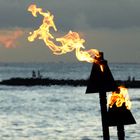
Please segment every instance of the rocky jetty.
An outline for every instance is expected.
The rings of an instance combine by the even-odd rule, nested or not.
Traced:
[[[76,86],[87,86],[87,81],[89,80],[81,79],[59,79],[43,78],[10,78],[12,79],[2,80],[0,83],[0,85],[19,86],[45,86],[58,85],[65,86],[63,85]],[[117,85],[120,86],[118,85],[123,85],[128,88],[140,88],[140,81],[133,81],[125,80],[127,81],[116,80]]]

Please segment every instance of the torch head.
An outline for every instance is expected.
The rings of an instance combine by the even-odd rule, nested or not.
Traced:
[[[130,110],[128,108],[127,110],[124,104],[120,107],[116,107],[115,103],[112,107],[113,108],[109,108],[108,111],[108,115],[107,113],[108,117],[108,126],[112,126],[125,125],[136,124],[136,122]]]
[[[108,125],[111,126],[126,125],[131,124],[135,124],[136,122],[130,111],[131,107],[131,102],[129,97],[127,88],[123,87],[124,86],[119,86],[117,91],[113,92],[112,93],[112,94],[108,100],[108,114],[107,112],[108,118]]]
[[[109,68],[106,60],[104,60],[103,53],[104,52],[100,52],[100,53],[99,57],[95,57],[95,62],[93,64],[90,77],[89,78],[87,85],[87,88],[86,93],[95,93],[105,91],[103,92],[116,91],[117,87],[116,82],[115,82],[113,77]],[[102,66],[102,70],[101,68]]]

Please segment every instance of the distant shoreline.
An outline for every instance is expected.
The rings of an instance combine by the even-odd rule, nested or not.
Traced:
[[[41,86],[47,86],[56,85],[67,86],[65,85],[72,86],[87,86],[87,84],[88,80],[82,79],[59,79],[43,78],[22,78],[16,77],[18,78],[11,78],[6,80],[2,80],[0,83],[0,85],[13,86],[38,86],[36,85]],[[123,81],[125,80],[116,80],[117,85],[120,86],[118,85],[123,85],[128,88],[140,88],[140,81],[138,80],[133,81],[127,80]]]

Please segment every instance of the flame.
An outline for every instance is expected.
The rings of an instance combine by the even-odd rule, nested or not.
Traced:
[[[120,86],[119,88],[118,86],[119,92],[119,94],[116,90],[116,92],[112,92],[112,94],[109,98],[109,99],[108,103],[110,108],[112,108],[112,107],[115,103],[117,107],[120,107],[125,103],[126,108],[130,110],[131,106],[131,102],[129,97],[127,88],[126,88],[122,86]]]
[[[104,70],[104,66],[101,64],[100,63],[100,68],[103,73]]]
[[[11,48],[16,46],[16,41],[23,33],[23,31],[19,29],[18,29],[14,31],[7,31],[7,30],[2,32],[1,34],[0,32],[0,44],[1,44],[7,48]]]
[[[100,57],[99,51],[95,49],[91,49],[86,51],[87,50],[81,50],[86,48],[84,46],[85,40],[81,38],[77,32],[70,31],[64,36],[59,38],[55,38],[52,34],[51,35],[50,28],[53,28],[55,32],[57,29],[53,20],[54,18],[54,17],[48,10],[45,14],[41,8],[36,8],[38,7],[34,4],[33,4],[28,7],[28,11],[31,12],[34,17],[38,17],[36,16],[39,14],[43,16],[43,21],[39,28],[36,30],[30,33],[29,37],[28,38],[29,41],[32,42],[36,39],[40,39],[43,40],[46,45],[47,46],[52,50],[53,54],[59,55],[74,51],[75,51],[76,56],[79,61],[85,61],[91,63],[95,62],[95,55],[97,58]],[[60,45],[57,45],[53,42],[59,42]],[[103,70],[103,67],[101,67],[101,70]],[[96,62],[97,64],[97,61]]]

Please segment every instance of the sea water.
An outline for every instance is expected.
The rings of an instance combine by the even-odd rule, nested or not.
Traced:
[[[85,94],[86,87],[59,86],[35,86],[31,87],[19,86],[0,86],[0,140],[102,140],[102,128],[100,106],[99,101],[99,97],[98,93],[92,94]],[[32,77],[32,70],[37,71],[39,70],[43,77],[57,78],[59,79],[63,78],[80,79],[82,78],[85,79],[89,77],[92,66],[88,64],[74,63],[42,63],[38,64],[0,63],[0,80],[7,79],[13,77]],[[133,115],[136,120],[137,124],[129,125],[125,125],[125,134],[126,140],[139,140],[140,136],[140,94],[140,89],[128,89],[130,98],[132,103],[131,111]],[[135,77],[136,81],[140,79],[140,64],[109,64],[111,70],[115,79],[120,80],[127,80],[128,76]],[[116,127],[110,127],[110,136],[112,140],[117,140],[117,132]]]

